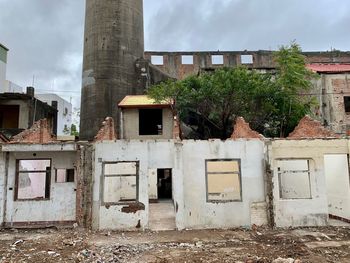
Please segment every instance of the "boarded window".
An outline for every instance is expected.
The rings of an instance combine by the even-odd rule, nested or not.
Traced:
[[[345,111],[346,113],[350,113],[350,96],[344,96],[344,105]]]
[[[104,181],[103,202],[106,203],[111,204],[123,202],[134,201],[138,201],[138,162],[118,162],[114,163],[105,163],[103,171],[104,171]]]
[[[311,199],[310,174],[309,164],[309,160],[304,160],[301,159],[297,160],[282,160],[278,161],[278,172],[279,180],[280,198],[285,199]]]
[[[63,183],[74,182],[75,180],[75,173],[74,169],[56,169],[56,183]]]
[[[207,202],[217,202],[238,201],[242,201],[241,186],[240,160],[233,160],[206,160],[206,168],[207,190]]]
[[[162,135],[163,133],[163,110],[161,109],[139,109],[139,135]]]
[[[151,57],[151,63],[154,65],[164,65],[164,57],[159,55],[154,55],[152,56]]]
[[[15,200],[38,200],[49,199],[50,197],[51,160],[17,160],[16,165],[17,163],[16,183]]]

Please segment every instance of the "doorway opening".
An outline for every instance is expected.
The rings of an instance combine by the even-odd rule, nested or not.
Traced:
[[[172,200],[172,170],[170,169],[158,169],[157,172],[157,182],[158,199],[159,201]]]
[[[154,231],[172,230],[176,229],[175,217],[175,211],[173,199],[172,173],[172,169],[157,169],[157,197],[156,202],[150,203],[149,207],[149,228]]]

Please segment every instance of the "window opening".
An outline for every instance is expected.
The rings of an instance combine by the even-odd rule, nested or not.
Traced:
[[[350,114],[350,96],[344,96],[344,102],[345,112]]]
[[[56,169],[56,183],[62,183],[75,182],[75,173],[74,169]]]
[[[162,56],[154,55],[152,56],[151,57],[151,63],[154,65],[164,65],[164,57]]]
[[[182,64],[185,65],[193,65],[194,61],[193,55],[182,55],[181,60],[182,60]]]
[[[17,168],[16,179],[16,183],[15,200],[42,200],[50,198],[51,164],[51,160],[17,160],[16,163]]]
[[[240,160],[230,159],[226,159],[222,160],[206,160],[206,170],[207,192],[207,202],[221,202],[238,201],[242,201],[241,181]]]
[[[139,162],[116,162],[114,163],[104,163],[103,171],[104,175],[104,181],[103,188],[104,186],[103,195],[103,202],[110,204],[117,204],[121,202],[133,202],[138,201],[138,184]]]
[[[211,56],[212,60],[212,64],[215,65],[223,65],[224,63],[224,59],[223,55],[213,55]]]
[[[251,55],[241,55],[241,63],[244,64],[253,64],[253,56]]]
[[[278,161],[278,173],[279,181],[280,199],[311,199],[310,171],[309,166],[309,160],[302,160],[282,160]]]
[[[161,109],[139,109],[139,135],[162,135],[163,133],[163,110]]]

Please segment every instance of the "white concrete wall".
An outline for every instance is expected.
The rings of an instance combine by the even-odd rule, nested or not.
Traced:
[[[20,86],[10,81],[6,80],[5,83],[5,88],[4,92],[15,93],[23,93],[24,91],[23,87]]]
[[[330,214],[344,218],[350,220],[350,180],[348,162],[348,154],[335,154],[331,155],[327,154],[329,155],[325,155],[325,172],[326,178],[328,199],[329,211]]]
[[[14,189],[7,192],[7,209],[5,221],[10,227],[13,223],[36,222],[46,222],[69,221],[76,221],[76,183],[55,183],[55,168],[62,168],[73,169],[76,156],[76,152],[35,152],[36,156],[33,156],[34,152],[12,152],[10,155],[8,175],[8,188]],[[44,159],[48,158],[52,160],[51,165],[51,177],[50,200],[32,201],[14,201],[16,166],[16,159]]]
[[[150,191],[149,185],[153,180],[149,178],[150,172],[159,169],[172,168],[173,196],[176,213],[176,224],[178,229],[191,228],[226,228],[244,226],[248,226],[256,222],[266,223],[266,206],[260,204],[265,201],[264,184],[264,143],[260,141],[186,141],[178,142],[171,140],[123,141],[95,143],[95,152],[93,198],[93,229],[104,229],[135,230],[138,223],[144,229],[148,227],[149,198],[155,195]],[[141,210],[134,213],[123,213],[122,208],[126,205],[110,205],[104,206],[101,202],[102,187],[101,183],[103,162],[139,161],[139,202],[145,205],[145,210]],[[218,158],[233,159],[241,159],[243,202],[211,203],[206,202],[206,184],[205,159],[220,159]],[[252,220],[252,210],[255,214]]]
[[[136,226],[140,223],[142,229],[148,228],[148,212],[149,208],[148,181],[149,169],[173,168],[173,147],[174,143],[170,141],[134,141],[122,141],[99,143],[95,144],[95,153],[93,197],[93,229],[109,229],[136,230]],[[120,210],[125,206],[121,205],[104,206],[101,202],[102,187],[101,184],[103,178],[102,169],[104,162],[116,162],[118,161],[139,161],[139,197],[138,201],[145,206],[145,210],[141,210],[134,213],[124,213]]]
[[[68,135],[64,133],[65,125],[69,129],[71,128],[72,120],[72,104],[55,94],[36,94],[35,97],[42,101],[48,103],[46,104],[52,105],[52,101],[57,101],[58,103],[57,125],[57,135],[59,136],[64,135]]]
[[[0,228],[2,224],[4,220],[3,219],[4,211],[4,207],[5,189],[5,154],[1,152],[0,153]]]
[[[225,141],[215,140],[213,141],[183,141],[182,154],[182,172],[184,192],[183,197],[183,202],[179,207],[179,211],[182,215],[182,221],[178,221],[179,228],[228,228],[244,226],[250,226],[252,221],[251,214],[251,204],[265,202],[264,179],[264,143],[258,140],[246,141]],[[210,203],[206,201],[206,184],[205,159],[240,159],[241,163],[242,197],[242,201],[222,203]],[[264,221],[266,224],[266,217]]]
[[[318,226],[323,226],[328,224],[328,206],[326,182],[324,166],[324,154],[348,153],[348,142],[345,140],[280,140],[272,141],[268,148],[268,152],[271,168],[273,171],[273,187],[274,204],[275,222],[277,227]],[[278,162],[282,159],[310,159],[310,169],[311,199],[281,199],[278,178]]]
[[[4,93],[5,92],[6,82],[6,63],[4,63],[4,62],[0,60],[0,93]]]

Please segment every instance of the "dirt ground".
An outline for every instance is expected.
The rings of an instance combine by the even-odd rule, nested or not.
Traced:
[[[158,263],[175,262],[241,262],[258,263],[269,262],[282,263],[315,262],[319,263],[328,262],[350,262],[350,227],[328,227],[326,228],[311,228],[280,230],[259,229],[251,230],[240,229],[232,230],[216,230],[152,232],[132,232],[126,233],[118,232],[89,232],[77,229],[13,230],[0,231],[0,262],[36,262],[119,262],[154,262]]]

